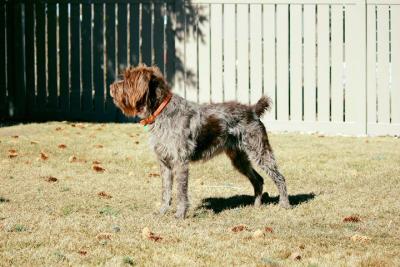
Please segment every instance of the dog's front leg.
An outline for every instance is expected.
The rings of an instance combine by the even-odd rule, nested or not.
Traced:
[[[189,205],[188,200],[188,163],[186,162],[178,162],[180,163],[174,165],[173,170],[177,185],[177,192],[178,190],[177,199],[178,197],[177,210],[175,216],[177,218],[183,219],[186,215],[187,209]]]
[[[172,191],[173,179],[172,174],[172,170],[162,162],[160,160],[160,171],[162,178],[162,203],[159,212],[162,215],[166,213],[170,207],[171,203]]]

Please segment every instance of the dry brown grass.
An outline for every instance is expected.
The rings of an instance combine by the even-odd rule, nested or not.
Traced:
[[[276,134],[270,136],[282,171],[286,176],[293,209],[283,210],[277,206],[277,192],[270,179],[266,177],[264,204],[260,209],[247,205],[252,202],[252,189],[250,183],[232,168],[229,162],[223,155],[204,164],[192,164],[190,184],[191,207],[188,220],[176,221],[172,211],[162,218],[152,214],[160,204],[161,184],[155,157],[147,147],[147,133],[139,126],[127,124],[91,124],[45,123],[0,128],[0,266],[41,265],[64,265],[215,266],[237,265],[254,266],[400,266],[400,228],[400,140],[388,137],[375,138],[325,137],[314,135]]]

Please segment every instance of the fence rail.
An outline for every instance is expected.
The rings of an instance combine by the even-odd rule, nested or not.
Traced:
[[[125,66],[141,63],[158,65],[173,86],[174,91],[192,101],[203,103],[235,100],[244,103],[254,103],[265,93],[274,99],[274,108],[263,120],[270,130],[304,131],[356,135],[400,134],[400,60],[400,0],[371,1],[351,0],[224,0],[162,1],[140,0],[73,0],[7,1],[1,0],[0,5],[0,113],[3,118],[121,121],[123,117],[112,104],[107,88]]]

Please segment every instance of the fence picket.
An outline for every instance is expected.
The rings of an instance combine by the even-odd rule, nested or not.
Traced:
[[[35,73],[34,42],[34,3],[30,1],[25,4],[25,58],[26,80],[26,88],[27,106],[27,110],[33,110],[35,106]],[[3,63],[0,59],[0,66]],[[0,47],[1,52],[5,50],[3,49],[2,51]],[[5,68],[5,65],[1,66]],[[0,25],[1,27],[5,25]],[[4,38],[4,34],[2,37]]]
[[[25,101],[24,66],[24,59],[23,57],[24,53],[22,15],[22,3],[7,2],[7,24],[10,28],[7,31],[7,80],[9,81],[8,86],[8,98],[11,103],[10,110],[15,117],[19,119],[24,117],[26,108]]]
[[[361,1],[354,5],[346,6],[345,36],[346,44],[345,50],[346,60],[346,68],[345,107],[345,120],[349,134],[356,134],[358,135],[366,133],[366,79],[366,41],[366,27],[365,23],[366,19],[366,12],[364,3]]]
[[[331,75],[331,107],[332,121],[339,122],[343,121],[343,17],[342,15],[343,11],[343,7],[340,5],[335,5],[331,7],[331,19],[332,17],[331,27],[332,31],[331,32]]]
[[[195,18],[193,18],[193,25],[189,24],[188,15],[190,13],[189,6],[185,6],[186,10],[185,29],[186,33],[185,42],[185,87],[186,97],[189,101],[198,102],[198,94],[197,71],[197,6],[193,7],[195,9],[194,14]]]
[[[37,79],[37,109],[40,111],[44,111],[45,107],[46,99],[46,63],[45,44],[46,46],[45,35],[46,30],[45,27],[45,4],[42,2],[37,2],[36,5],[36,57]],[[73,54],[74,50],[71,49]],[[78,54],[79,52],[79,46],[78,48]]]
[[[152,64],[152,14],[151,9],[152,5],[147,3],[143,4],[142,5],[142,28],[141,33],[142,43],[141,48],[142,58],[142,62],[149,66]]]
[[[47,5],[48,10],[47,17],[48,18],[47,25],[47,48],[48,78],[47,76],[48,82],[48,102],[47,107],[54,111],[58,104],[57,101],[57,90],[58,92],[57,85],[57,35],[56,31],[57,27],[57,20],[56,15],[57,9],[56,4],[51,3]]]
[[[367,104],[368,113],[367,117],[368,123],[377,123],[377,101],[376,94],[377,96],[376,79],[376,25],[375,6],[370,5],[367,9],[367,43],[369,44],[367,47],[367,72],[368,70],[367,79],[368,79],[367,84],[367,91],[368,95]]]
[[[391,93],[392,91],[391,100],[391,122],[395,124],[400,124],[400,74],[399,76],[400,70],[400,10],[400,6],[396,5],[392,5],[391,10],[392,44],[391,48],[392,70],[391,69],[392,78]]]
[[[210,22],[212,26],[211,29],[211,91],[211,101],[215,103],[216,102],[223,102],[222,72],[222,39],[221,41],[222,34],[222,4],[212,4],[211,7]]]
[[[329,6],[325,5],[319,5],[318,8],[317,32],[318,40],[318,56],[317,67],[318,73],[317,94],[318,92],[317,103],[318,121],[323,122],[330,121],[330,88],[329,75],[330,71],[329,46],[329,31],[330,33],[329,24]]]
[[[118,6],[118,26],[117,33],[118,47],[117,51],[118,65],[118,73],[116,74],[119,74],[124,73],[123,72],[127,66],[127,59],[128,61],[127,52],[127,34],[128,36],[127,27],[127,5],[123,3],[119,3]]]
[[[304,60],[304,122],[314,122],[316,119],[316,37],[316,5],[304,5]]]
[[[172,24],[172,31],[175,37],[173,41],[171,38],[168,43],[170,47],[175,47],[174,65],[174,91],[182,97],[185,97],[185,64],[184,60],[185,56],[185,11],[184,6],[182,2],[184,0],[176,0],[174,8],[174,14]],[[172,77],[171,73],[169,76]]]
[[[250,90],[250,103],[255,103],[259,100],[262,95],[262,39],[262,27],[261,29],[262,22],[261,5],[250,5]]]
[[[91,40],[91,5],[87,3],[83,3],[82,6],[81,34],[81,42],[82,56],[81,60],[82,66],[82,84],[81,107],[83,111],[90,111],[93,109],[92,104],[92,79],[91,75],[92,63],[92,58],[91,51],[92,53]]]
[[[236,50],[235,23],[235,4],[225,4],[224,9],[223,20],[224,18],[223,24],[224,30],[223,28],[224,38],[223,37],[224,45],[223,50],[224,56],[223,55],[224,63],[223,84],[224,92],[224,101],[229,101],[236,100]]]
[[[154,6],[154,24],[153,37],[154,43],[153,41],[154,51],[154,61],[155,65],[157,65],[161,72],[164,73],[164,18],[164,6],[163,4],[155,3]]]
[[[278,5],[276,13],[277,29],[276,37],[277,41],[277,97],[276,105],[277,111],[277,119],[281,121],[288,121],[289,117],[288,115],[289,107],[289,96],[288,92],[289,88],[288,79],[288,75],[289,71],[288,66],[288,48],[289,44],[288,35],[288,5]]]
[[[69,34],[69,18],[68,11],[69,7],[68,3],[60,3],[59,6],[59,49],[60,47],[59,56],[60,59],[59,64],[59,80],[60,88],[59,105],[62,112],[67,113],[69,108],[69,96],[70,98],[69,92],[70,88],[69,87],[69,38],[68,40]]]
[[[388,6],[382,6],[378,5],[377,8],[377,36],[378,50],[377,73],[378,107],[378,121],[382,123],[390,123],[390,98],[389,94],[390,90],[389,85],[389,42],[389,13]]]
[[[179,37],[175,35],[175,31],[173,27],[173,23],[174,5],[170,3],[167,3],[167,20],[165,32],[166,34],[166,45],[165,49],[166,57],[166,76],[167,80],[171,86],[177,87],[177,84],[174,83],[174,78],[177,74],[175,70],[175,58],[179,55],[176,50],[175,41],[175,37],[177,38]]]
[[[303,92],[302,89],[302,5],[290,5],[290,119],[296,121],[301,121],[302,119]]]
[[[5,22],[6,14],[5,3],[1,2],[3,3],[0,3],[0,114],[8,114],[8,112],[7,108],[8,102],[6,96],[7,91],[6,90],[6,51],[5,47],[6,47],[5,43],[6,41],[5,37],[6,31]]]
[[[103,8],[103,4],[94,4],[94,15],[93,38],[93,76],[94,98],[94,110],[96,111],[96,115],[101,116],[104,111],[104,54],[103,31],[104,27],[103,22],[103,14],[104,16]]]
[[[139,17],[140,5],[135,3],[130,3],[129,29],[130,37],[129,43],[130,49],[130,53],[129,57],[130,57],[129,63],[133,66],[137,66],[139,63],[140,55],[139,46],[140,42],[139,21],[140,15]]]
[[[209,103],[211,98],[210,83],[210,37],[209,7],[208,5],[199,5],[198,10],[198,16],[204,18],[203,22],[199,22],[198,27],[199,39],[198,43],[199,47],[199,64],[198,62],[199,70],[199,103]]]
[[[106,31],[106,89],[106,109],[110,114],[115,113],[116,115],[116,108],[110,95],[110,90],[108,89],[111,84],[115,81],[117,77],[116,73],[115,50],[115,40],[116,36],[115,31],[115,4],[111,3],[106,3],[106,23],[105,27]]]
[[[273,106],[269,112],[265,116],[266,120],[271,120],[275,119],[275,70],[275,9],[275,5],[263,5],[263,24],[264,54],[263,66],[264,74],[264,82],[263,86],[264,90],[264,95],[270,97],[273,102]]]
[[[249,84],[249,13],[247,4],[237,4],[237,32],[238,36],[237,41],[237,98],[239,102],[247,104],[250,103]]]

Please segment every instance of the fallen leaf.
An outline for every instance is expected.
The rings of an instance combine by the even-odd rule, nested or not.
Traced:
[[[69,158],[69,162],[76,162],[77,161],[77,157],[73,155],[74,156],[70,156]]]
[[[18,153],[15,151],[11,152],[9,151],[8,157],[10,158],[14,158],[18,156]]]
[[[99,172],[104,172],[105,170],[106,169],[99,165],[93,165],[92,168],[94,171]]]
[[[15,138],[19,138],[19,136],[18,135],[14,135],[10,137],[17,139]]]
[[[371,238],[367,236],[364,236],[356,234],[357,235],[352,236],[350,239],[354,242],[366,242],[371,240]]]
[[[273,233],[273,229],[270,227],[265,227],[264,230],[264,232],[269,233]]]
[[[13,149],[9,149],[8,152],[11,153],[17,153],[17,150]]]
[[[235,226],[231,228],[231,231],[237,233],[235,232],[240,232],[246,230],[248,230],[248,227],[246,225],[242,224]]]
[[[49,157],[47,154],[42,151],[41,153],[40,151],[40,158],[43,160],[47,160]]]
[[[103,198],[109,199],[113,197],[112,196],[104,191],[102,191],[97,194],[97,195]]]
[[[86,256],[87,255],[87,251],[83,250],[79,250],[78,253],[83,256]]]
[[[360,222],[360,218],[357,216],[353,215],[351,216],[345,217],[343,220],[343,222]]]
[[[38,141],[30,141],[30,144],[38,144]]]
[[[298,252],[293,252],[290,256],[291,259],[294,260],[301,260],[301,258],[302,258],[300,253]]]
[[[58,148],[63,149],[65,149],[67,146],[64,144],[60,144],[59,143]]]
[[[103,148],[104,146],[100,144],[97,144],[93,146],[96,148]]]
[[[158,242],[162,240],[162,237],[157,235],[150,231],[151,230],[147,227],[145,227],[144,229],[143,227],[142,234],[142,238],[145,239],[151,240],[155,242]]]
[[[95,237],[99,240],[111,240],[112,234],[110,233],[100,233]]]
[[[59,180],[55,177],[51,176],[46,176],[45,179],[45,181],[50,182],[56,182]]]
[[[100,163],[102,162],[95,160],[91,163],[96,164],[102,164]]]
[[[161,175],[157,173],[149,173],[149,175],[147,176],[152,177],[158,177]]]
[[[256,230],[253,234],[254,239],[255,238],[259,238],[264,237],[265,234],[264,231],[259,229],[260,230]]]

